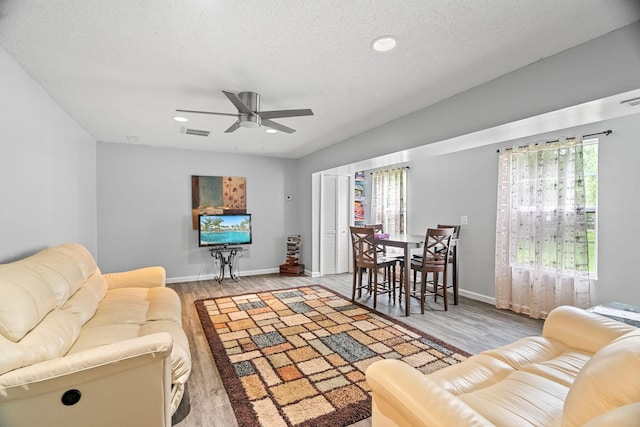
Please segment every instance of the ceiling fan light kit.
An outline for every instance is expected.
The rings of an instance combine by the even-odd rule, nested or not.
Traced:
[[[311,109],[284,110],[264,111],[260,111],[260,95],[255,92],[251,92],[247,91],[236,94],[226,91],[222,91],[225,96],[232,102],[238,111],[237,114],[177,109],[177,112],[218,115],[233,116],[237,116],[237,121],[228,128],[224,133],[232,133],[240,127],[249,128],[256,128],[264,126],[274,130],[286,133],[294,133],[295,129],[290,128],[270,119],[275,118],[296,117],[314,115]]]
[[[240,126],[248,128],[256,128],[261,126],[262,125],[262,121],[259,115],[257,115],[241,114],[243,113],[239,114],[239,122]]]

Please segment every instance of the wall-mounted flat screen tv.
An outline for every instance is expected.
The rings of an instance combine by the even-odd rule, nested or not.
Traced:
[[[252,244],[251,214],[204,214],[199,216],[199,246],[224,246]]]

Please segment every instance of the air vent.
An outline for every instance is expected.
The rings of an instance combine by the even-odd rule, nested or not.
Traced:
[[[625,104],[632,107],[640,105],[640,97],[635,98],[626,100],[620,102],[620,104]]]
[[[207,137],[209,136],[211,132],[209,131],[186,128],[185,130],[184,128],[184,133],[188,135],[194,135]]]

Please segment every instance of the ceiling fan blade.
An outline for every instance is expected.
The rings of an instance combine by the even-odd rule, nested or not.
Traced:
[[[180,109],[176,109],[177,112],[195,113],[202,114],[219,115],[228,116],[232,116],[237,117],[237,112],[236,114],[228,113],[210,112],[204,111],[186,110]]]
[[[231,101],[238,110],[240,113],[249,114],[253,114],[249,107],[248,107],[240,100],[236,94],[230,92],[224,91],[222,91],[225,96]]]
[[[312,109],[297,109],[295,110],[283,110],[265,111],[261,111],[257,113],[263,120],[266,119],[303,116],[308,116],[313,115]]]
[[[262,119],[262,125],[282,132],[290,134],[295,132],[296,130],[283,125],[268,119]]]
[[[241,122],[237,121],[235,123],[228,128],[225,132],[225,133],[229,133],[233,132],[239,128],[240,127],[240,123]]]

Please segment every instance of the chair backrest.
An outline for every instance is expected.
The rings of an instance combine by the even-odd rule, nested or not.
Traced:
[[[449,262],[451,237],[452,239],[455,228],[439,228],[431,229],[431,228],[426,231],[425,241],[423,249],[423,264],[427,263],[431,265],[445,265]]]
[[[439,224],[438,223],[437,228],[453,228],[454,230],[452,238],[455,239],[459,239],[461,226],[459,225],[447,225]]]
[[[383,233],[383,224],[379,223],[381,224],[367,224],[364,226],[369,227],[373,227],[375,233]]]
[[[374,227],[363,227],[351,226],[350,230],[352,245],[354,265],[356,267],[363,267],[367,268],[371,267],[375,267],[377,260],[377,250],[375,242],[375,231]]]
[[[458,239],[459,239],[461,227],[460,225],[447,225],[439,224],[438,223],[437,228],[453,228],[454,232],[452,238],[457,240]],[[453,262],[457,262],[457,244],[456,244],[450,249],[451,254],[450,261]]]
[[[383,228],[383,224],[379,223],[380,224],[366,224],[365,227],[373,227],[376,234],[383,234],[384,232]],[[386,252],[386,247],[382,245],[378,245],[377,249],[380,254],[386,255],[387,251]]]

